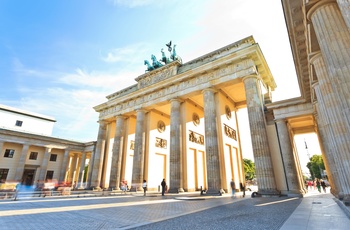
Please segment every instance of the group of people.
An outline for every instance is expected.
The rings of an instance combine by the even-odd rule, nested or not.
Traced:
[[[165,180],[164,178],[161,182],[162,194],[162,196],[164,196],[166,191],[167,191],[167,185]],[[124,189],[128,190],[127,182],[124,179],[121,183],[121,190],[125,191],[124,190]],[[146,196],[147,186],[147,181],[145,180],[143,180],[142,187],[144,192],[144,196]],[[231,185],[232,193],[232,197],[235,197],[235,182],[232,180],[230,184]],[[240,190],[243,191],[243,197],[245,197],[245,187],[241,182],[240,185]]]
[[[230,197],[235,198],[235,190],[236,188],[234,180],[232,179],[230,183],[232,194],[232,196]],[[243,193],[243,197],[245,197],[245,187],[242,182],[241,184],[240,182],[240,189]]]
[[[323,191],[325,194],[326,192],[326,188],[328,187],[325,181],[321,179],[316,178],[314,181],[310,180],[306,182],[308,190],[315,190],[317,189],[321,194],[321,186]]]
[[[120,188],[121,188],[121,190],[125,192],[129,190],[128,185],[126,180],[122,180]],[[167,185],[164,178],[161,183],[162,191],[162,195],[163,197],[167,188]],[[143,180],[142,187],[144,192],[144,196],[146,196],[147,188],[147,181],[145,180]]]
[[[121,183],[120,189],[125,193],[129,190],[128,184],[126,180],[122,180]]]

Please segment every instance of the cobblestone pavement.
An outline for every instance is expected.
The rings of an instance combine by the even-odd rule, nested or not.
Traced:
[[[41,198],[13,201],[0,201],[0,229],[4,230],[11,229],[33,229],[37,230],[44,229],[115,229],[279,229],[303,199],[282,197],[268,198],[237,198],[233,199],[228,196],[199,198],[189,197],[175,197],[170,195],[163,197],[151,194],[145,197],[138,195],[125,195],[77,198]]]

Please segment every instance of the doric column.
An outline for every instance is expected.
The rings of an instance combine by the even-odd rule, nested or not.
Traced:
[[[111,171],[110,176],[109,187],[112,188],[119,190],[120,188],[121,166],[124,142],[125,130],[125,117],[123,116],[117,116],[116,119],[116,127],[114,141],[112,153],[112,158]]]
[[[204,108],[205,133],[205,139],[206,159],[207,171],[208,189],[207,194],[220,194],[221,189],[222,189],[220,173],[220,161],[218,142],[217,119],[216,115],[216,111],[215,96],[216,90],[210,88],[203,90]]]
[[[25,143],[22,148],[21,156],[20,157],[19,161],[17,165],[15,177],[15,179],[17,182],[21,182],[24,170],[25,163],[29,147],[29,145],[25,145]]]
[[[3,141],[0,141],[0,153],[2,153],[2,150],[4,143]]]
[[[183,192],[183,171],[182,166],[183,168],[182,161],[182,144],[181,137],[182,139],[181,130],[182,130],[181,123],[181,113],[180,109],[182,101],[179,99],[173,99],[169,102],[171,103],[170,126],[170,187],[169,192],[174,193]]]
[[[145,145],[145,141],[146,135],[145,130],[145,120],[147,110],[139,109],[137,112],[136,126],[135,137],[134,150],[133,161],[132,180],[131,191],[142,191],[142,183],[145,178],[144,177],[144,165]]]
[[[350,175],[350,156],[347,155],[350,151],[350,132],[346,125],[346,120],[341,111],[340,105],[341,103],[337,94],[332,86],[332,81],[328,78],[328,74],[324,60],[320,53],[318,53],[310,59],[310,63],[312,63],[316,72],[318,82],[314,88],[318,100],[320,112],[318,113],[323,115],[327,124],[329,124],[330,134],[329,132],[330,137],[329,141],[333,142],[334,150],[334,157],[337,161],[340,183],[339,192],[343,193],[350,201],[350,178],[347,176]]]
[[[60,172],[59,182],[65,182],[66,178],[66,175],[68,168],[69,151],[69,149],[65,149],[64,156],[62,160],[62,164]]]
[[[342,15],[349,29],[350,27],[350,1],[348,0],[337,0],[339,8],[340,8]]]
[[[48,163],[49,157],[51,152],[51,148],[45,148],[45,151],[44,156],[42,161],[41,166],[39,177],[39,181],[45,181],[46,177],[45,179]]]
[[[101,181],[102,170],[104,154],[105,146],[107,131],[107,122],[104,121],[100,121],[99,131],[98,134],[96,146],[94,153],[94,157],[93,162],[91,180],[91,187],[100,189]]]
[[[257,76],[251,75],[244,78],[243,79],[246,94],[247,108],[249,121],[253,151],[254,156],[256,173],[258,184],[260,194],[267,195],[271,194],[271,195],[279,193],[276,188],[274,173],[272,163],[267,135],[264,111],[263,110],[263,103],[262,103],[260,86],[258,81]]]
[[[284,169],[286,174],[286,178],[288,189],[288,196],[300,196],[304,193],[303,189],[300,185],[298,175],[298,170],[295,162],[294,155],[290,138],[290,135],[288,131],[287,121],[284,119],[279,119],[275,121],[277,126],[279,142],[282,147],[281,150],[281,154],[282,156]]]
[[[339,103],[338,106],[341,112],[341,116],[345,117],[347,122],[341,125],[346,126],[349,131],[350,127],[350,81],[350,35],[350,30],[346,25],[339,8],[335,0],[324,0],[318,2],[311,7],[310,8],[307,13],[307,18],[312,22],[326,67],[328,73],[328,77],[332,85],[334,91],[339,99]]]
[[[72,156],[70,165],[69,170],[69,177],[72,184],[73,185],[76,181],[75,177],[77,165],[77,159],[78,157],[76,153],[75,152]]]
[[[80,184],[79,188],[81,189],[85,188],[83,186],[83,180],[85,168],[86,154],[86,152],[83,152],[82,155],[80,162],[80,168],[79,173],[78,182],[80,182]]]
[[[323,154],[323,160],[324,158],[328,178],[331,185],[331,193],[336,196],[338,196],[339,190],[339,181],[338,168],[334,159],[334,148],[332,144],[332,140],[329,140],[331,132],[328,125],[327,127],[326,124],[324,115],[326,114],[320,111],[318,100],[314,104],[316,109],[316,113],[314,115],[317,124],[316,127],[317,136],[319,141],[320,147]],[[317,85],[319,85],[318,83],[311,85],[315,90],[319,90]]]

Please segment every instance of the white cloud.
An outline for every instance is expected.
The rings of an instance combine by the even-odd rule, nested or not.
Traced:
[[[19,94],[26,95],[21,97],[20,106],[18,106],[18,102],[8,104],[23,109],[54,117],[57,121],[54,127],[53,135],[58,136],[62,138],[73,139],[88,141],[96,139],[98,114],[93,109],[93,107],[106,101],[106,96],[136,83],[135,78],[144,72],[144,66],[139,65],[139,67],[129,70],[126,68],[115,71],[108,72],[88,71],[78,68],[72,73],[62,73],[54,72],[50,73],[51,82],[42,86],[39,84],[30,84],[37,81],[29,83],[24,81],[18,87]],[[33,71],[38,75],[47,77],[48,73],[38,70]],[[22,72],[30,72],[24,65],[20,65]]]

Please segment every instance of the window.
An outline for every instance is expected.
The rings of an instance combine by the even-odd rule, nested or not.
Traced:
[[[52,180],[53,178],[54,171],[52,171],[48,170],[46,176],[46,180]]]
[[[0,183],[5,182],[6,181],[9,169],[0,169]]]
[[[15,125],[19,127],[21,127],[23,122],[24,121],[16,120],[16,124]]]
[[[38,152],[31,152],[29,158],[31,160],[37,160]]]
[[[57,159],[57,154],[51,154],[50,157],[50,161],[56,161]]]
[[[13,157],[15,150],[11,149],[6,149],[5,152],[4,157],[10,158],[14,158]]]

